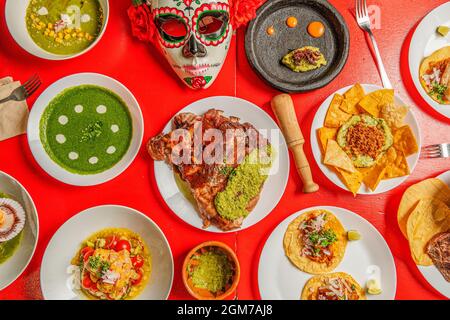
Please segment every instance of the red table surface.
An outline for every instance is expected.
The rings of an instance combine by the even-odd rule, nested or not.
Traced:
[[[396,220],[396,212],[402,194],[408,186],[423,179],[435,176],[450,169],[449,159],[421,160],[407,181],[394,190],[381,195],[353,197],[333,185],[322,173],[314,161],[308,143],[306,149],[314,176],[321,188],[317,194],[302,194],[301,183],[295,168],[291,167],[289,181],[283,197],[271,214],[258,224],[246,230],[230,234],[215,234],[196,229],[183,222],[167,207],[159,193],[155,181],[152,161],[143,146],[136,160],[122,175],[107,183],[92,187],[75,187],[66,185],[51,178],[38,166],[29,149],[26,135],[0,142],[0,169],[18,179],[32,195],[38,210],[40,225],[39,241],[34,257],[25,272],[11,285],[0,292],[0,299],[42,299],[39,281],[40,264],[47,244],[59,227],[72,216],[87,208],[104,204],[118,204],[128,206],[143,212],[155,221],[162,228],[172,248],[175,264],[175,275],[170,299],[190,299],[181,281],[181,267],[184,257],[191,248],[203,241],[218,240],[227,243],[236,249],[240,261],[242,274],[237,293],[239,299],[259,299],[257,275],[260,252],[271,231],[288,216],[303,208],[320,205],[340,206],[358,213],[373,224],[385,238],[394,255],[397,271],[397,299],[444,299],[423,278],[411,259],[407,242],[400,233]],[[0,0],[0,77],[10,75],[22,81],[37,72],[44,83],[39,90],[28,102],[31,107],[39,94],[49,85],[62,77],[79,72],[95,72],[105,74],[119,80],[132,91],[140,103],[145,121],[144,142],[161,131],[170,118],[187,104],[202,98],[218,95],[234,95],[251,101],[273,116],[268,102],[277,92],[260,79],[253,71],[247,61],[244,48],[244,30],[240,30],[234,39],[223,70],[211,88],[203,91],[193,91],[184,86],[170,69],[169,65],[153,47],[141,43],[132,38],[126,11],[130,0],[110,0],[111,10],[110,21],[104,37],[96,47],[81,57],[66,61],[47,61],[29,55],[16,44],[7,30],[4,15],[5,0]],[[413,30],[422,17],[446,0],[369,0],[381,8],[381,29],[374,31],[390,78],[400,96],[411,105],[422,130],[422,141],[424,145],[450,141],[449,123],[425,104],[413,86],[408,67],[407,54]],[[352,13],[354,1],[331,0],[344,17],[350,30],[351,42],[349,59],[341,74],[327,86],[313,92],[293,95],[300,124],[306,140],[309,141],[312,120],[318,107],[325,98],[338,89],[356,82],[382,85],[363,32],[358,28]]]

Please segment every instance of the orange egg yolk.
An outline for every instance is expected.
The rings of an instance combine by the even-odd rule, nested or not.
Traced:
[[[311,22],[308,27],[308,32],[312,37],[317,38],[318,38],[324,35],[325,29],[324,25],[321,22],[317,21],[313,21],[315,22]]]
[[[289,17],[286,21],[287,26],[291,28],[293,28],[297,26],[298,22],[297,18],[293,17]]]

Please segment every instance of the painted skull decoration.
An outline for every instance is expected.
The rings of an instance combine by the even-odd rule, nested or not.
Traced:
[[[246,24],[256,16],[256,10],[264,0],[132,0],[132,6],[127,10],[131,22],[133,35],[141,41],[150,42],[160,47],[163,53],[173,69],[186,85],[193,89],[207,89],[217,77],[225,61],[232,37],[233,31]]]
[[[179,77],[190,87],[194,89],[208,88],[216,78],[222,67],[228,51],[232,35],[232,26],[230,22],[230,9],[228,0],[152,0],[152,12],[155,25],[158,31],[158,38],[161,48],[170,64]]]

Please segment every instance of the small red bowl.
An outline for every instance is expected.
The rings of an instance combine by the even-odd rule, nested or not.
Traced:
[[[197,246],[190,251],[185,258],[182,269],[182,277],[184,285],[189,294],[195,298],[199,300],[222,300],[226,298],[232,294],[236,289],[240,279],[240,267],[238,259],[234,251],[227,245],[221,242],[215,241],[209,241],[201,244]],[[228,255],[230,262],[234,264],[234,273],[232,283],[230,287],[223,293],[217,296],[215,296],[211,293],[206,290],[202,289],[195,288],[189,284],[188,275],[187,269],[191,260],[192,256],[201,249],[207,247],[214,247],[218,248]]]

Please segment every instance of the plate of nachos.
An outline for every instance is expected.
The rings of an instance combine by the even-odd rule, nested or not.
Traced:
[[[327,98],[317,111],[311,127],[311,144],[314,157],[320,169],[333,183],[342,188],[351,192],[355,196],[359,194],[377,194],[386,192],[393,189],[402,183],[413,170],[418,161],[421,143],[419,126],[413,112],[392,89],[384,89],[376,85],[364,84],[357,84],[339,90]]]

